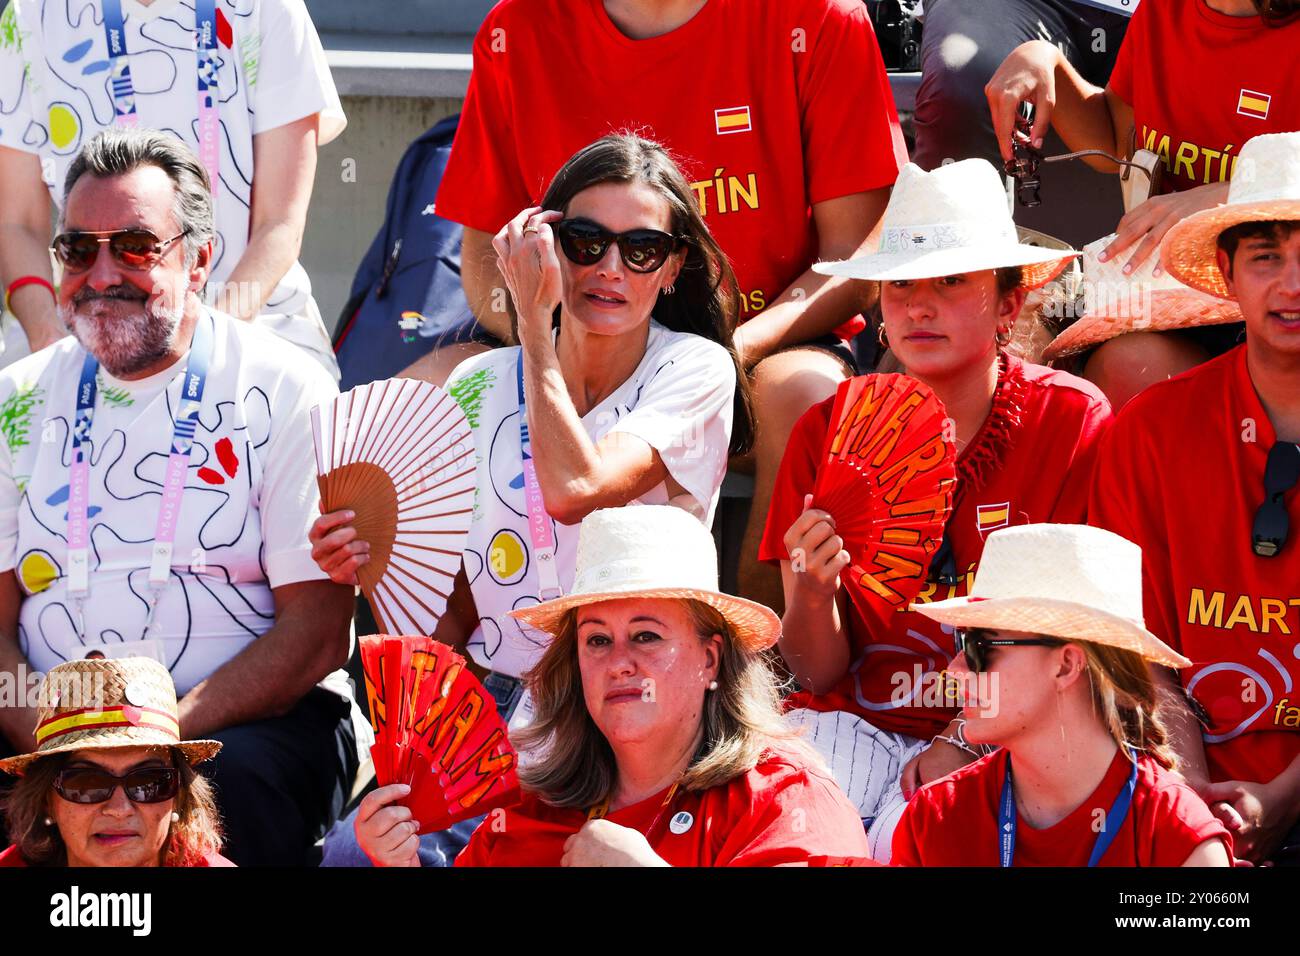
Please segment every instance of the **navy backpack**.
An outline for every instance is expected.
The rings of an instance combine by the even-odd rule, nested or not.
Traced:
[[[433,214],[433,204],[450,152],[460,115],[453,115],[442,120],[411,143],[396,169],[388,196],[385,220],[360,265],[334,335],[334,348],[342,374],[341,389],[393,376],[438,346],[470,340],[478,327],[462,291],[460,272],[462,226]]]

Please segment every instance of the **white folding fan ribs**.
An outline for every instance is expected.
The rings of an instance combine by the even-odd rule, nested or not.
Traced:
[[[431,635],[444,611],[453,580],[460,567],[474,504],[476,475],[475,448],[471,429],[458,404],[436,385],[405,379],[386,379],[359,386],[311,411],[322,513],[348,509],[353,511],[358,538],[370,544],[370,560],[358,570],[357,578],[383,631]]]

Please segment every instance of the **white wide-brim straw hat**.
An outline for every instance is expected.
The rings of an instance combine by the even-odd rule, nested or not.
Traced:
[[[1150,256],[1128,276],[1122,273],[1131,251],[1100,262],[1099,255],[1117,236],[1113,233],[1085,245],[1082,251],[1084,306],[1083,315],[1054,339],[1044,351],[1044,358],[1050,361],[1133,331],[1154,331],[1238,322],[1243,320],[1240,310],[1236,304],[1187,287],[1168,273],[1155,274],[1158,256]]]
[[[38,690],[36,751],[0,760],[0,771],[20,776],[35,761],[53,754],[83,750],[119,749],[130,747],[177,747],[191,764],[212,758],[223,746],[216,740],[181,740],[175,688],[170,674],[162,664],[148,657],[72,660],[50,669]]]
[[[825,275],[881,281],[922,279],[1015,266],[1023,268],[1022,288],[1036,289],[1057,276],[1079,253],[1072,249],[1053,249],[1021,243],[1008,204],[1007,193],[995,168],[984,159],[970,159],[943,165],[928,173],[910,162],[900,171],[884,215],[877,252],[843,261],[815,263],[812,270]]]
[[[574,608],[604,601],[634,598],[694,599],[715,608],[731,627],[742,648],[755,653],[775,645],[781,630],[780,619],[768,606],[719,592],[716,549],[709,529],[685,510],[667,505],[630,505],[591,512],[581,523],[577,547],[575,581],[569,595],[510,613],[513,617],[537,629],[556,634],[565,613]]]
[[[1160,258],[1165,269],[1186,285],[1223,299],[1232,299],[1217,261],[1217,239],[1225,229],[1247,222],[1282,220],[1300,220],[1300,131],[1259,135],[1245,142],[1236,161],[1226,203],[1191,215],[1174,225],[1165,235],[1160,245]]]
[[[1111,532],[1086,525],[1032,524],[997,530],[988,536],[969,596],[927,604],[912,604],[912,609],[941,623],[960,628],[978,628],[1039,634],[1074,641],[1085,641],[1130,650],[1151,661],[1173,668],[1190,667],[1191,661],[1176,652],[1144,627],[1142,607],[1142,558],[1139,546]]]

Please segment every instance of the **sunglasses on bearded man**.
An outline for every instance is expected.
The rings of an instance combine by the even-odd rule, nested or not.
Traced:
[[[85,272],[93,266],[102,245],[108,245],[110,253],[117,264],[130,270],[145,270],[157,264],[171,245],[188,234],[189,228],[168,239],[161,239],[147,229],[123,229],[114,231],[75,231],[62,233],[54,238],[51,250],[67,274]]]

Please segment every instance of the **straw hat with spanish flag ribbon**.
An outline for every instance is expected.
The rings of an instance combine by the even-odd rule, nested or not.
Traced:
[[[0,760],[0,771],[20,776],[35,761],[49,755],[79,750],[158,746],[179,748],[191,764],[211,758],[222,748],[219,740],[181,740],[175,689],[171,676],[162,664],[146,657],[74,660],[56,666],[46,674],[38,692],[39,705],[35,735],[38,747],[34,752]]]

